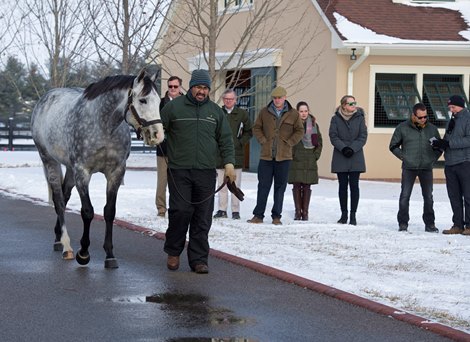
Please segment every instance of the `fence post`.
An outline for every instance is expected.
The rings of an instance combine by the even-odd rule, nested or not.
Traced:
[[[11,151],[13,150],[13,130],[14,126],[13,122],[14,118],[13,117],[9,117],[8,122],[9,133],[8,138],[8,150]]]

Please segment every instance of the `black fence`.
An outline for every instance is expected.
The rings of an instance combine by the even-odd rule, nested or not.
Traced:
[[[6,122],[0,120],[0,150],[7,151],[27,151],[36,150],[36,147],[32,139],[29,120],[15,118],[11,118]],[[131,145],[131,152],[154,153],[156,152],[156,146],[150,147],[144,144],[143,140],[138,140],[134,130],[130,127],[132,140]]]

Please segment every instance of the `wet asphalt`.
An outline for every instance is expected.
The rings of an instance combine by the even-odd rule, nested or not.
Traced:
[[[114,251],[119,264],[119,269],[105,269],[102,245],[104,238],[104,221],[93,220],[90,246],[91,260],[87,266],[79,266],[76,261],[63,261],[60,252],[53,251],[55,214],[53,208],[43,204],[9,198],[0,194],[0,341],[163,341],[167,342],[200,341],[385,341],[450,341],[446,337],[398,320],[275,278],[213,256],[210,257],[210,274],[201,275],[190,272],[185,254],[179,271],[167,271],[166,256],[163,252],[163,240],[116,225],[114,231]],[[74,251],[78,250],[82,227],[80,215],[68,212],[65,218]],[[103,210],[95,207],[95,213]]]

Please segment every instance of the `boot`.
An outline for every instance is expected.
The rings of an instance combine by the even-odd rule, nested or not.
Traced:
[[[311,193],[310,185],[304,183],[303,188],[302,207],[302,221],[308,221],[309,203],[310,203]]]
[[[302,202],[302,194],[300,185],[298,183],[294,183],[293,190],[293,196],[295,207],[295,213],[294,220],[301,220],[302,214],[302,206],[301,208]]]
[[[340,218],[337,222],[338,223],[342,224],[346,224],[348,219],[348,212],[346,211],[342,211],[342,214]]]
[[[352,225],[357,225],[356,218],[356,213],[351,211],[350,213],[349,224]]]

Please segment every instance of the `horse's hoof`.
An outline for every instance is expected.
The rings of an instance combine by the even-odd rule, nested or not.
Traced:
[[[86,253],[86,255],[81,255],[81,250],[79,250],[76,255],[76,261],[81,265],[86,265],[88,264],[90,260],[90,256],[89,253]]]
[[[110,258],[105,260],[105,268],[119,268],[118,263],[116,258]]]
[[[54,241],[54,247],[53,245],[54,251],[61,251],[63,250],[63,246],[61,242],[60,241],[56,241],[55,243]]]
[[[73,251],[64,251],[62,254],[62,258],[65,260],[73,260],[74,256]]]

